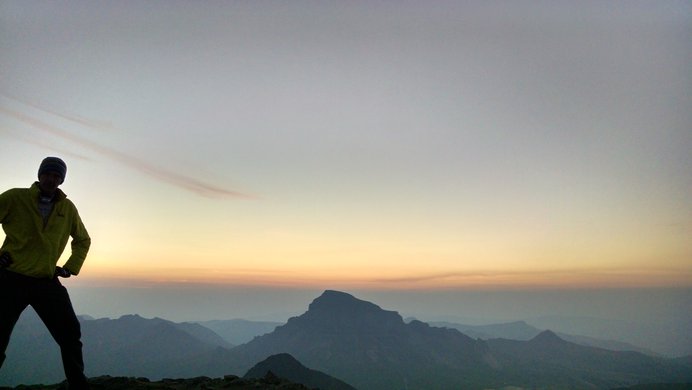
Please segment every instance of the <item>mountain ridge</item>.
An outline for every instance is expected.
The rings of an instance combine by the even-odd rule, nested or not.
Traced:
[[[384,310],[369,302],[362,301],[349,294],[327,290],[310,304],[307,312],[291,319],[272,333],[259,337],[234,349],[251,357],[286,351],[310,366],[347,381],[360,389],[435,388],[486,388],[511,384],[520,387],[560,386],[573,389],[594,388],[603,389],[645,381],[663,381],[667,378],[692,381],[692,370],[671,360],[648,356],[635,352],[619,352],[583,346],[564,340],[553,331],[547,330],[526,341],[502,340],[475,340],[454,329],[438,328],[419,321],[412,321],[406,324],[398,313]],[[435,379],[425,374],[435,371]]]
[[[537,335],[545,329],[540,329],[533,326],[524,320],[515,321],[482,325],[469,325],[445,321],[435,321],[427,322],[432,326],[456,329],[473,338],[479,338],[485,340],[497,338],[525,341],[529,340]],[[651,356],[662,357],[662,355],[649,349],[626,342],[609,339],[602,339],[586,336],[574,334],[570,334],[553,330],[561,339],[577,344],[616,351],[630,351],[639,352]]]
[[[384,310],[372,303],[360,300],[347,293],[327,290],[310,304],[307,312],[291,319],[272,333],[257,338],[234,349],[238,353],[255,358],[283,352],[289,353],[307,365],[341,379],[360,389],[382,389],[417,386],[421,388],[439,388],[440,383],[452,381],[462,373],[470,377],[486,376],[491,374],[493,362],[483,342],[479,342],[455,330],[431,327],[417,320],[407,325],[398,313]],[[436,371],[441,378],[431,378],[427,373]]]
[[[215,377],[246,372],[270,356],[288,353],[303,365],[344,381],[362,390],[413,389],[482,389],[509,386],[536,388],[557,385],[567,389],[626,387],[641,382],[692,381],[692,361],[688,359],[661,359],[632,352],[622,353],[578,345],[564,340],[553,331],[545,331],[526,341],[502,339],[475,340],[455,329],[435,327],[417,320],[406,323],[397,312],[382,309],[377,305],[334,290],[327,290],[311,302],[306,312],[290,319],[270,332],[231,349],[217,344],[215,337],[195,336],[200,329],[189,332],[189,323],[182,326],[159,318],[147,319],[134,315],[115,319],[83,320],[87,374],[92,377],[104,374],[148,377],[153,380],[165,377]],[[36,328],[29,329],[24,325],[18,326],[18,339],[27,342],[36,337]],[[17,364],[10,355],[0,374],[0,381],[7,373],[7,363]],[[48,363],[41,361],[40,367],[60,368],[59,360]],[[36,356],[34,363],[42,359],[44,354],[29,350]],[[51,347],[55,348],[48,338],[37,336]],[[36,371],[30,379],[35,380],[40,372]]]

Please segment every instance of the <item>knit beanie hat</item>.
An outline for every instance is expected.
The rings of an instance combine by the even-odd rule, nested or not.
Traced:
[[[38,171],[39,178],[43,173],[48,172],[54,172],[59,174],[62,178],[62,182],[64,182],[66,175],[67,167],[64,161],[59,158],[55,157],[47,157],[42,161]]]

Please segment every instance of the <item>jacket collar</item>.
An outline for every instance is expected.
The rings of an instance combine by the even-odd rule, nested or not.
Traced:
[[[29,190],[32,195],[33,196],[38,199],[39,193],[40,195],[40,190],[38,181],[33,183]],[[54,196],[54,202],[58,202],[65,199],[67,197],[65,193],[60,189],[58,187]]]

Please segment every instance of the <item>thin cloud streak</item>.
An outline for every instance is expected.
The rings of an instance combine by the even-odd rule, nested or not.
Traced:
[[[55,150],[56,146],[52,143],[48,141],[30,135],[20,130],[7,128],[3,128],[6,132],[11,133],[13,137],[26,143],[34,145],[42,148]],[[66,155],[82,160],[86,161],[90,161],[92,159],[82,154],[76,153],[74,151],[66,150],[60,150],[60,152]]]
[[[636,285],[643,286],[669,286],[674,281],[681,285],[687,285],[692,275],[683,269],[671,270],[636,268],[626,270],[610,268],[598,268],[596,269],[576,269],[521,271],[468,271],[422,274],[397,277],[371,279],[372,283],[380,285],[435,286],[476,286],[513,286],[517,287],[524,286],[540,287],[589,285],[618,286]]]
[[[85,118],[75,115],[69,115],[44,107],[39,106],[34,103],[12,96],[6,94],[2,94],[6,99],[15,101],[40,111],[48,113],[52,115],[93,129],[102,131],[111,130],[117,130],[112,125],[104,122],[101,122]]]
[[[258,199],[257,196],[209,184],[188,176],[163,169],[133,156],[104,146],[73,134],[47,123],[20,112],[2,107],[0,107],[0,112],[32,126],[37,129],[79,145],[96,152],[120,163],[157,179],[205,197],[218,198]],[[50,112],[33,105],[32,106],[51,114]],[[95,127],[78,121],[75,123]],[[68,117],[63,118],[73,120]]]

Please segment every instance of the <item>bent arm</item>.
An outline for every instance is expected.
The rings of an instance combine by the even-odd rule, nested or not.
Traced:
[[[71,234],[72,239],[71,246],[71,254],[63,268],[67,269],[71,274],[78,275],[87,255],[91,242],[90,237],[81,219],[75,210],[75,219]]]

